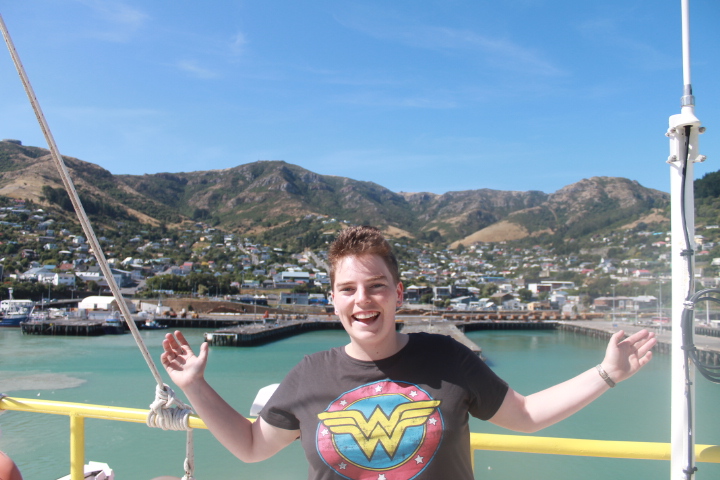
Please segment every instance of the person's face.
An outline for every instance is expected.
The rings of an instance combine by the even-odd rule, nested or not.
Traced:
[[[335,310],[351,339],[351,346],[357,346],[365,350],[372,349],[377,352],[393,349],[396,341],[395,320],[395,309],[402,304],[403,288],[402,283],[395,284],[388,268],[379,255],[370,255],[350,256],[342,258],[336,266],[333,290],[333,299]]]

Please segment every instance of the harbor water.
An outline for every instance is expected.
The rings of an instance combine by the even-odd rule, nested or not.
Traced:
[[[92,337],[50,337],[22,335],[19,329],[0,329],[0,392],[20,397],[146,409],[153,400],[155,383],[131,335]],[[670,442],[670,356],[658,353],[652,362],[634,378],[620,385],[571,418],[537,434],[542,436],[654,442]],[[488,331],[468,333],[470,339],[481,346],[489,364],[520,393],[528,394],[567,379],[599,363],[604,353],[605,341],[563,331]],[[237,410],[246,415],[259,388],[282,380],[284,374],[306,354],[344,344],[347,336],[339,330],[307,333],[258,347],[212,347],[206,374],[211,383]],[[151,429],[142,424],[87,419],[86,424],[86,460],[106,462],[114,469],[117,480],[147,480],[163,475],[183,476],[185,433]],[[475,454],[476,478],[485,479],[573,480],[577,478],[625,480],[669,478],[669,461],[610,459],[480,451]],[[26,480],[53,480],[69,473],[69,419],[64,416],[10,412],[0,415],[0,448],[17,462]],[[306,463],[298,442],[263,463],[245,465],[230,455],[205,429],[195,431],[195,476],[198,480],[219,479],[306,479]],[[720,444],[720,385],[711,384],[699,375],[696,382],[697,444]],[[158,365],[163,331],[141,331],[143,337]],[[700,463],[697,479],[720,479],[720,465]],[[486,422],[471,420],[472,431],[486,433],[511,433]],[[195,347],[202,341],[203,330],[185,330],[186,335]]]

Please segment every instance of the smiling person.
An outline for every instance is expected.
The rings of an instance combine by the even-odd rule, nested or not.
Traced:
[[[572,415],[615,385],[633,375],[651,359],[655,336],[643,330],[625,339],[622,330],[613,335],[600,364],[563,383],[525,397],[508,386],[477,355],[448,336],[419,333],[407,335],[396,331],[395,313],[404,298],[397,261],[388,242],[377,228],[362,226],[344,229],[329,250],[332,297],[336,313],[349,336],[348,345],[309,355],[289,372],[253,424],[228,405],[203,379],[209,345],[204,342],[197,357],[179,331],[165,337],[161,359],[172,380],[185,392],[193,407],[219,441],[241,460],[251,462],[266,459],[299,437],[309,462],[308,479],[383,479],[400,478],[433,479],[441,478],[472,479],[468,419],[470,415],[516,431],[534,432]]]

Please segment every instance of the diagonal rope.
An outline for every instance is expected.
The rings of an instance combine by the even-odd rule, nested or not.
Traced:
[[[122,295],[84,209],[63,159],[60,154],[51,132],[3,19],[0,14],[0,28],[15,66],[50,150],[51,155],[89,243],[116,302],[157,384],[156,391],[156,398],[151,407],[147,422],[149,426],[170,425],[176,430],[188,430],[185,467],[186,473],[182,480],[191,480],[194,459],[190,457],[193,451],[192,442],[192,431],[187,422],[189,415],[192,411],[189,406],[176,400],[173,392],[164,382],[141,336]],[[173,419],[180,416],[185,425]],[[171,404],[176,404],[179,408],[171,409]]]
[[[163,385],[162,379],[149,353],[143,343],[138,331],[111,271],[107,261],[80,200],[67,168],[61,156],[34,92],[10,37],[1,15],[0,17],[0,26],[17,71],[49,147],[52,157],[81,224],[83,231],[88,239],[94,254],[123,316],[139,346],[144,357],[157,383]]]

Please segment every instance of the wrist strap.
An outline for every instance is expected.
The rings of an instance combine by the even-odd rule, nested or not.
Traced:
[[[606,373],[601,364],[597,364],[596,368],[599,374],[603,379],[609,386],[611,388],[615,387],[616,383],[611,379],[607,373]]]

